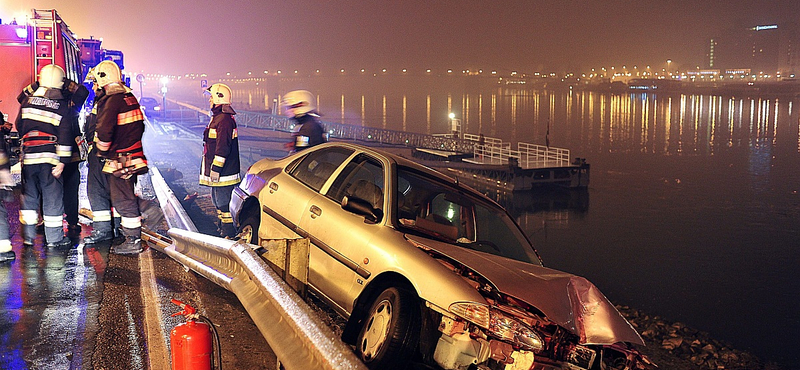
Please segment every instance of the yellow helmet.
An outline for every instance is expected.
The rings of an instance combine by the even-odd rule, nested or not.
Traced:
[[[314,98],[313,94],[306,90],[297,90],[286,93],[283,97],[282,104],[286,110],[286,114],[292,116],[299,116],[307,113],[315,109]]]

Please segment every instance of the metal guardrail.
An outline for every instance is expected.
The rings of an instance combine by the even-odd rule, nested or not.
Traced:
[[[368,127],[329,122],[323,122],[323,126],[330,137],[357,140],[385,144],[467,153],[471,153],[477,141],[454,138],[446,136],[422,134]],[[287,132],[291,132],[294,124],[288,117],[258,112],[251,112],[243,111],[237,113],[237,124],[242,127],[252,127]]]
[[[152,182],[170,228],[168,232],[172,240],[154,234],[143,234],[144,238],[156,249],[166,254],[187,268],[194,271],[235,294],[239,299],[277,357],[281,365],[289,370],[304,369],[366,370],[366,366],[357,358],[350,347],[345,344],[322,322],[297,293],[273,271],[260,256],[256,254],[251,245],[198,233],[185,211],[166,184],[156,168],[151,168]]]

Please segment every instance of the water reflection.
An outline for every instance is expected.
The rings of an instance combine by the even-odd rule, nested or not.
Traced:
[[[758,97],[638,93],[616,94],[572,90],[562,91],[511,88],[486,82],[465,84],[449,79],[383,81],[303,81],[299,79],[281,83],[269,88],[265,82],[232,84],[234,105],[239,109],[271,110],[280,93],[292,88],[306,88],[318,95],[319,109],[325,120],[348,124],[424,133],[447,133],[450,129],[448,115],[451,111],[461,120],[462,130],[467,133],[497,137],[513,143],[520,141],[544,145],[548,137],[552,145],[582,152],[578,156],[597,151],[670,155],[687,153],[709,155],[732,148],[751,146],[756,141],[764,139],[777,141],[781,125],[797,125],[796,121],[781,119],[781,113],[788,116],[794,96]],[[795,127],[793,139],[795,149],[800,146]]]

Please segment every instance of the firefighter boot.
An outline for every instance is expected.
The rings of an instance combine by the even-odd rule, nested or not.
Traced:
[[[124,241],[121,244],[113,246],[110,253],[119,254],[137,254],[143,251],[142,245],[140,237],[141,229],[139,228],[133,229],[123,228],[122,231],[125,237]]]
[[[46,247],[51,248],[67,248],[72,246],[72,242],[69,237],[65,236],[63,236],[60,241],[51,242],[47,243]]]
[[[135,236],[125,236],[124,242],[111,248],[111,253],[118,254],[137,254],[143,251],[140,238]]]
[[[36,231],[37,225],[21,225],[22,227],[23,244],[26,246],[33,246],[35,241],[36,235]]]
[[[0,253],[0,262],[13,261],[16,257],[14,250]]]
[[[113,231],[102,231],[97,229],[93,229],[91,234],[87,236],[83,239],[85,244],[95,244],[104,242],[109,241],[113,239]]]

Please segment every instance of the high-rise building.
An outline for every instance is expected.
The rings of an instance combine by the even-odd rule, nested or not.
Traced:
[[[734,69],[750,69],[755,74],[777,75],[779,73],[786,75],[800,70],[800,31],[797,23],[788,23],[784,24],[771,24],[742,27],[734,27],[709,40],[707,56],[707,67],[721,70]]]

